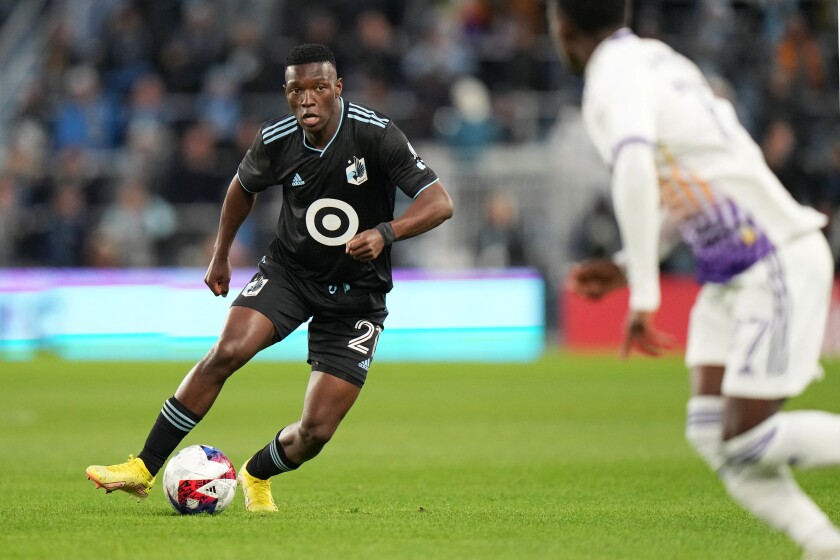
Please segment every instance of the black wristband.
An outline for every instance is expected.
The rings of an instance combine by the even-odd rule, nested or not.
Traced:
[[[375,226],[374,230],[375,229],[382,235],[384,242],[385,246],[389,246],[395,241],[397,240],[396,235],[391,224],[388,222],[383,222]]]

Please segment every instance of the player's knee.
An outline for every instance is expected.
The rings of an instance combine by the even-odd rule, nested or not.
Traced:
[[[240,345],[234,342],[221,340],[216,343],[208,354],[207,358],[207,362],[211,370],[214,374],[225,378],[229,376],[247,362],[250,356],[247,356]]]
[[[299,429],[299,434],[305,446],[311,450],[319,450],[325,446],[333,436],[336,428],[328,423],[309,423],[303,422]]]

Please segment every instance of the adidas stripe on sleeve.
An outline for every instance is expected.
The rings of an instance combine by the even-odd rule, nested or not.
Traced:
[[[252,193],[261,192],[278,183],[268,155],[266,149],[266,144],[288,134],[293,133],[297,128],[297,124],[293,116],[289,124],[288,118],[269,125],[264,125],[256,137],[240,163],[237,173],[240,183],[245,190]]]

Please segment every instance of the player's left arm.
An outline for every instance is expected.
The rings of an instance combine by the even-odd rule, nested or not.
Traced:
[[[439,180],[420,193],[401,216],[390,222],[379,224],[376,228],[364,231],[358,234],[346,244],[346,253],[358,261],[368,261],[376,259],[386,246],[396,241],[410,238],[426,232],[438,226],[453,216],[453,206],[451,198]]]
[[[656,355],[673,345],[673,337],[654,328],[654,317],[660,305],[658,241],[660,236],[661,214],[657,175],[654,159],[653,147],[645,142],[627,145],[616,157],[613,170],[612,193],[615,211],[626,255],[626,276],[630,289],[629,307],[621,353],[621,357],[627,357],[634,348],[648,355]]]
[[[372,229],[361,232],[348,242],[344,251],[358,261],[368,261],[376,259],[387,246],[396,241],[416,236],[432,229],[442,223],[453,215],[453,206],[451,198],[436,175],[421,158],[400,129],[391,122],[385,130],[380,141],[378,156],[380,166],[387,173],[389,182],[396,186],[414,200],[405,212],[396,219],[378,224]]]
[[[611,195],[622,241],[624,260],[623,270],[629,289],[629,303],[621,354],[625,357],[634,349],[653,356],[670,345],[670,337],[654,328],[654,317],[660,306],[659,265],[660,239],[663,210],[661,206],[656,151],[663,125],[658,113],[660,84],[661,80],[650,61],[642,59],[612,60],[616,73],[593,84],[591,107],[598,116],[598,125],[609,149],[612,172]]]

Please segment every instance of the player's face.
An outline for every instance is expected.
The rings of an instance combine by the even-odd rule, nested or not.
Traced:
[[[338,78],[334,67],[326,62],[295,65],[286,68],[285,77],[285,94],[290,107],[297,120],[308,136],[331,136],[337,128],[340,116],[338,99],[341,94],[343,87],[342,79]]]
[[[576,39],[579,35],[571,25],[556,2],[549,2],[547,6],[547,17],[551,36],[559,53],[567,68],[573,73],[577,75],[583,75],[585,67],[585,60],[581,60],[576,54]]]

